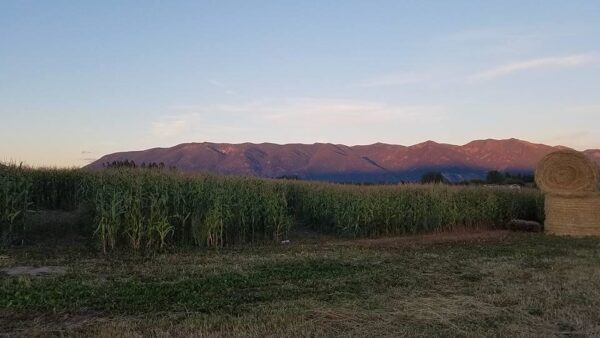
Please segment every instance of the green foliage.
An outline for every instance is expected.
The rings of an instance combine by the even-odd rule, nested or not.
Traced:
[[[227,244],[250,242],[257,240],[278,240],[284,236],[291,224],[288,218],[286,197],[274,183],[255,179],[233,178],[221,178],[209,176],[198,176],[190,177],[177,172],[141,171],[126,169],[97,172],[91,175],[96,182],[93,192],[98,227],[96,231],[104,250],[113,249],[120,244],[127,245],[136,250],[143,249],[162,249],[169,243],[195,244],[200,246],[221,247]]]
[[[426,186],[418,185],[386,186],[344,186],[302,183],[296,185],[293,208],[296,218],[316,230],[358,236],[370,236],[393,235],[428,231],[449,230],[456,227],[502,226],[511,219],[516,218],[536,220],[543,220],[543,200],[540,193],[535,190],[514,191],[509,189],[494,189],[437,185]]]
[[[518,185],[522,186],[526,185],[531,186],[534,184],[534,173],[528,173],[518,172],[514,173],[508,172],[502,172],[495,170],[487,172],[485,181],[473,180],[462,183],[481,184],[485,184],[483,183],[498,185]]]
[[[533,173],[521,172],[502,172],[495,170],[487,172],[485,180],[479,179],[473,179],[462,181],[457,184],[464,185],[482,185],[486,184],[501,185],[515,185],[533,187],[535,186],[535,179]]]
[[[504,174],[503,174],[498,171],[494,170],[495,171],[489,171],[487,174],[486,178],[486,182],[490,184],[501,184],[504,182],[505,178]]]
[[[150,277],[141,280],[137,278],[124,278],[106,283],[98,283],[86,276],[67,276],[62,278],[45,280],[41,284],[38,280],[29,281],[10,279],[0,283],[0,307],[4,308],[49,311],[58,309],[72,311],[82,307],[104,310],[109,309],[117,313],[134,313],[173,310],[191,310],[208,312],[221,310],[234,311],[241,306],[258,302],[286,299],[291,300],[323,294],[323,299],[335,287],[337,297],[355,297],[361,292],[365,292],[355,283],[345,280],[373,269],[365,264],[352,264],[325,259],[297,259],[281,263],[276,262],[255,266],[253,271],[216,273],[184,275],[175,277],[162,275]],[[290,284],[295,288],[285,287]]]
[[[442,183],[446,181],[445,177],[443,176],[441,172],[432,171],[424,174],[423,175],[420,181],[420,183],[424,184],[435,183]]]
[[[170,245],[193,245],[207,247],[221,247],[232,244],[283,240],[294,224],[302,224],[318,231],[358,237],[403,234],[451,229],[457,227],[502,226],[512,218],[543,220],[543,199],[537,190],[524,189],[520,191],[435,185],[367,186],[339,185],[296,181],[186,174],[174,171],[142,170],[131,168],[117,168],[99,171],[36,169],[13,167],[0,168],[0,218],[3,236],[13,238],[22,235],[26,224],[24,216],[28,209],[40,210],[49,209],[73,210],[84,207],[88,208],[93,216],[87,234],[96,238],[105,253],[120,247],[136,250],[161,250]]]
[[[138,168],[143,169],[151,169],[162,170],[166,168],[166,165],[162,162],[158,163],[154,162],[147,163],[143,162],[138,166],[132,159],[131,161],[126,159],[127,160],[116,160],[109,162],[102,163],[102,167],[108,169],[122,169],[120,168],[134,169]],[[174,170],[177,168],[174,166],[169,166],[168,169],[170,170]]]
[[[31,179],[26,173],[23,168],[14,166],[2,166],[0,169],[0,232],[2,244],[8,244],[24,232],[25,228],[24,218],[31,205],[31,198],[30,194],[32,186]]]

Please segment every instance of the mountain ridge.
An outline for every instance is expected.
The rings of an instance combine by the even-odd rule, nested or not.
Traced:
[[[341,144],[325,143],[302,144],[298,143],[285,144],[265,143],[223,143],[201,142],[184,143],[168,148],[153,148],[144,150],[121,152],[106,155],[85,167],[95,169],[100,168],[107,162],[130,160],[138,163],[162,162],[167,166],[173,166],[185,172],[206,172],[219,174],[266,177],[296,176],[302,179],[341,182],[393,182],[418,180],[424,172],[434,170],[441,171],[450,181],[457,181],[484,177],[487,171],[494,170],[517,172],[532,172],[539,160],[549,152],[563,148],[562,146],[551,146],[512,138],[503,140],[493,139],[475,140],[463,145],[440,143],[431,140],[409,146],[381,143],[349,146]],[[583,152],[600,164],[600,149],[590,149]]]

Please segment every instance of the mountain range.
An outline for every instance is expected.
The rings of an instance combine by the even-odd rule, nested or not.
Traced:
[[[385,182],[416,181],[427,171],[440,171],[449,181],[456,181],[483,178],[489,170],[496,170],[517,173],[531,173],[542,156],[565,147],[531,143],[516,139],[497,140],[493,139],[471,141],[464,145],[445,144],[429,141],[410,146],[395,145],[380,143],[351,146],[326,143],[304,144],[243,143],[239,144],[217,143],[185,143],[169,148],[156,148],[139,151],[121,152],[107,155],[86,166],[90,168],[102,168],[106,162],[130,160],[138,164],[154,162],[172,166],[186,172],[206,172],[219,174],[267,177],[297,177],[301,179],[340,182]],[[600,149],[593,149],[583,152],[600,164]]]

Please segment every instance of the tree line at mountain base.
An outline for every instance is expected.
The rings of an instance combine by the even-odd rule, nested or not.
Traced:
[[[495,170],[487,172],[485,179],[476,179],[466,180],[456,183],[459,185],[509,185],[530,186],[534,186],[534,173],[520,173],[502,172]],[[446,184],[452,183],[444,176],[442,172],[436,171],[431,171],[424,173],[419,182],[423,184],[431,184],[433,183]]]
[[[423,174],[417,183],[426,184],[445,184],[468,185],[482,185],[486,184],[495,185],[509,185],[530,186],[534,186],[534,177],[533,173],[516,172],[503,172],[496,170],[487,172],[485,179],[473,179],[454,182],[446,177],[441,171],[429,171]],[[161,162],[143,162],[138,165],[135,161],[126,159],[117,161],[103,163],[103,168],[108,169],[117,169],[121,168],[136,169],[157,169],[161,170],[165,169],[174,170],[178,169],[174,166],[168,166]],[[410,181],[400,180],[397,182],[377,181],[369,182],[336,182],[341,183],[363,185],[377,185],[400,184],[415,183]],[[281,175],[273,178],[284,180],[303,180],[299,175],[291,175]]]

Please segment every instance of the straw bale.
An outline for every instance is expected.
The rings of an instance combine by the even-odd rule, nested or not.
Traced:
[[[600,183],[600,169],[597,164],[590,160],[583,154],[574,150],[566,149],[547,154],[538,164],[535,175],[536,182],[542,191],[548,194],[558,195],[585,196],[597,191]]]
[[[584,236],[589,236],[591,235],[600,236],[600,194],[594,194],[586,196],[566,196],[547,194],[545,198],[545,208],[546,216],[544,228],[547,233],[559,235]]]

